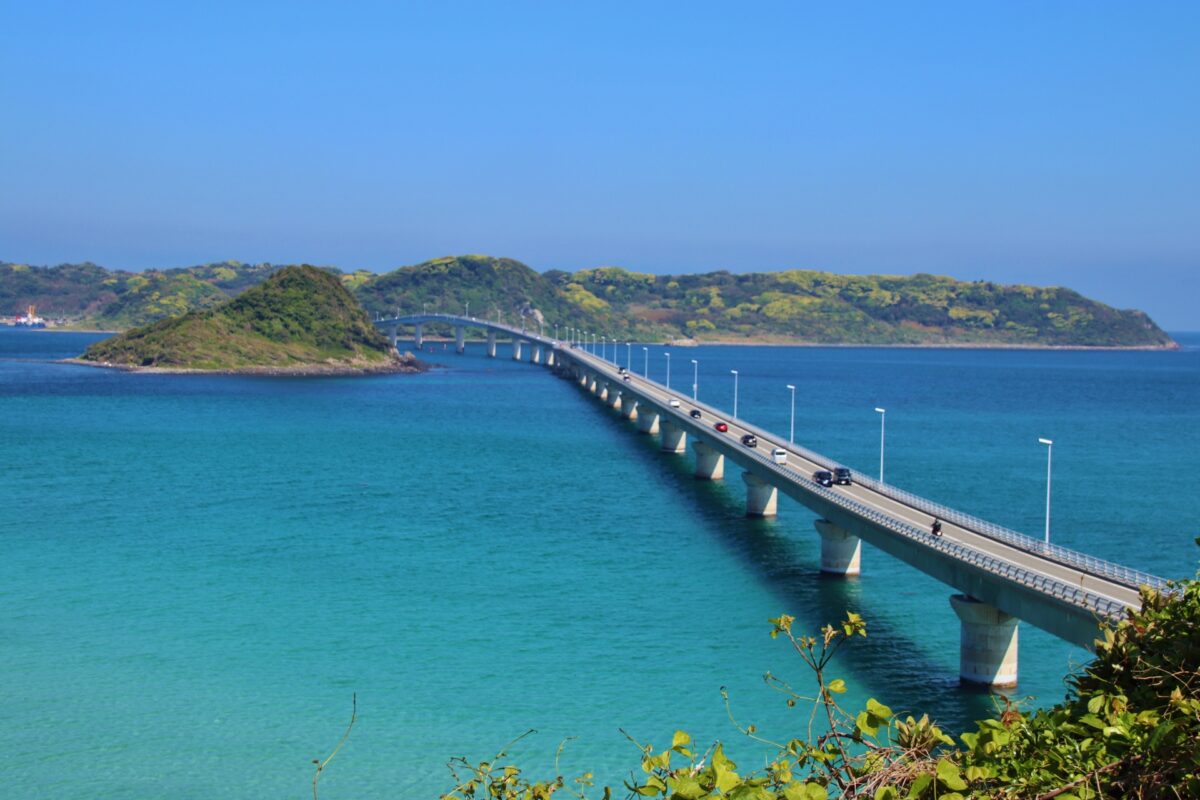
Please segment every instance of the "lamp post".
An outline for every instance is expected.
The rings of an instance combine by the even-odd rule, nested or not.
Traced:
[[[695,358],[690,360],[694,367],[694,377],[692,386],[693,392],[693,402],[697,401],[698,397],[698,362]]]
[[[666,360],[666,381],[665,385],[668,390],[670,389],[670,353],[665,351],[664,356]]]
[[[627,359],[626,368],[628,371],[632,371],[631,350],[631,342],[627,342]]]
[[[648,347],[643,346],[644,360],[644,364],[643,377],[648,379]]]
[[[880,475],[879,479],[882,484],[884,481],[884,457],[885,435],[885,429],[886,409],[877,407],[873,410],[881,414],[881,428],[880,451]]]
[[[789,384],[785,386],[791,391],[791,418],[789,438],[789,444],[794,444],[794,432],[795,410],[795,394],[796,386]]]
[[[1047,470],[1046,493],[1045,530],[1045,543],[1048,545],[1050,541],[1050,521],[1051,499],[1051,479],[1052,447],[1053,441],[1045,438],[1039,438],[1038,442],[1047,446]]]
[[[470,302],[466,300],[465,305],[465,309],[464,316],[470,319],[469,314],[469,308]]]
[[[605,360],[607,336],[600,336],[601,344],[601,359]]]
[[[734,419],[738,419],[738,378],[739,374],[738,370],[729,370],[734,377],[734,391],[733,414]]]

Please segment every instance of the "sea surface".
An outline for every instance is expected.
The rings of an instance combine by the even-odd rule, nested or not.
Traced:
[[[810,676],[782,639],[770,639],[767,618],[790,612],[799,631],[812,631],[852,610],[867,618],[869,635],[841,653],[832,674],[846,678],[849,709],[873,696],[901,711],[927,712],[955,733],[993,710],[993,695],[958,687],[958,626],[946,587],[867,546],[858,580],[822,577],[812,513],[785,498],[775,520],[747,520],[740,479],[713,485],[691,479],[691,457],[670,456],[575,386],[534,365],[486,359],[477,343],[462,357],[437,345],[426,357],[444,367],[419,376],[300,378],[138,375],[54,363],[100,335],[0,330],[0,787],[10,798],[298,798],[310,795],[313,766],[339,743],[357,697],[357,720],[346,744],[321,777],[321,798],[432,798],[455,785],[446,764],[453,756],[484,760],[530,729],[508,752],[533,775],[555,775],[555,751],[569,736],[557,771],[617,782],[639,763],[635,740],[664,747],[678,727],[705,744],[722,739],[745,771],[762,763],[765,750],[736,731],[729,715],[775,741],[805,734],[809,716],[763,684],[768,670],[807,691]],[[1047,454],[1038,437],[1054,439],[1052,541],[1169,578],[1195,575],[1200,531],[1200,334],[1179,334],[1180,352],[1111,352],[710,346],[671,349],[672,385],[690,394],[695,358],[700,399],[729,408],[738,369],[740,417],[787,435],[794,383],[796,441],[872,474],[879,467],[880,407],[887,408],[885,465],[887,481],[1035,536],[1043,533]],[[1088,654],[1022,624],[1018,697],[1031,704],[1053,704]],[[618,354],[665,380],[666,350],[635,345]]]

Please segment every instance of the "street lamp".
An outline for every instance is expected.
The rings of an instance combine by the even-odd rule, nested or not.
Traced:
[[[627,358],[626,369],[630,371],[632,370],[631,351],[631,342],[627,342]]]
[[[738,377],[739,375],[738,370],[729,370],[734,377],[734,391],[733,414],[735,421],[738,417]]]
[[[791,419],[789,439],[789,444],[794,444],[794,432],[795,410],[795,394],[796,386],[789,384],[785,386],[791,391]]]
[[[1038,442],[1047,446],[1047,470],[1046,493],[1045,530],[1045,543],[1048,545],[1050,541],[1050,521],[1051,499],[1051,477],[1052,447],[1053,441],[1045,438],[1039,438]]]
[[[663,352],[666,360],[666,381],[665,385],[668,390],[670,389],[670,352]]]
[[[469,318],[469,307],[470,303],[469,301],[465,301],[465,309],[464,316],[468,318]]]
[[[886,409],[877,407],[873,410],[881,414],[881,429],[880,452],[880,482],[884,483],[884,455],[885,429]]]
[[[694,377],[692,386],[693,392],[693,401],[697,402],[698,386],[698,362],[695,358],[690,361],[694,367]]]
[[[600,336],[601,344],[601,359],[603,360],[605,359],[607,338],[606,336]]]
[[[648,379],[648,347],[643,346],[644,360],[644,364],[643,377]]]

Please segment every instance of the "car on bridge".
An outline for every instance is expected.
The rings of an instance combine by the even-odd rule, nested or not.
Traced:
[[[674,408],[680,408],[680,401],[676,398],[669,398],[668,403],[669,407]]]
[[[845,467],[838,467],[833,470],[835,483],[841,485],[852,485],[852,480],[851,471]]]
[[[833,487],[834,476],[829,470],[818,470],[813,473],[812,480],[820,485],[824,487]]]
[[[700,419],[702,415],[700,409],[693,409],[689,412],[692,419]]]
[[[728,425],[724,422],[717,422],[714,426],[715,430],[723,433],[728,431]]]
[[[772,452],[772,456],[775,463],[781,465],[787,465],[787,452],[782,448],[777,447]]]
[[[752,434],[746,434],[741,437],[741,442],[745,447],[755,448],[758,442],[757,437]]]

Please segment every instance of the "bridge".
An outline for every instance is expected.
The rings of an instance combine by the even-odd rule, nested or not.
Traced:
[[[395,345],[400,326],[412,326],[419,346],[425,325],[440,324],[454,328],[457,352],[464,352],[466,328],[478,328],[487,334],[487,356],[496,357],[498,336],[510,339],[513,359],[525,361],[524,348],[531,350],[529,359],[571,379],[645,434],[659,437],[663,452],[685,455],[690,437],[697,479],[723,480],[728,462],[739,469],[746,488],[746,512],[752,516],[775,516],[780,491],[819,515],[814,525],[821,539],[821,572],[850,577],[860,573],[863,540],[955,589],[949,603],[960,621],[960,677],[964,682],[1002,687],[1016,685],[1018,670],[1018,620],[1025,621],[1077,646],[1092,648],[1101,620],[1119,620],[1127,609],[1140,607],[1139,585],[1162,588],[1166,583],[1160,578],[1021,534],[899,489],[851,469],[850,485],[821,486],[812,477],[815,471],[843,466],[833,460],[737,418],[724,410],[694,400],[598,356],[581,343],[560,341],[500,323],[449,314],[418,314],[376,320]],[[741,443],[747,434],[758,438],[755,448]],[[941,521],[940,536],[931,533],[934,520]],[[715,429],[718,421],[728,426],[726,432]]]

